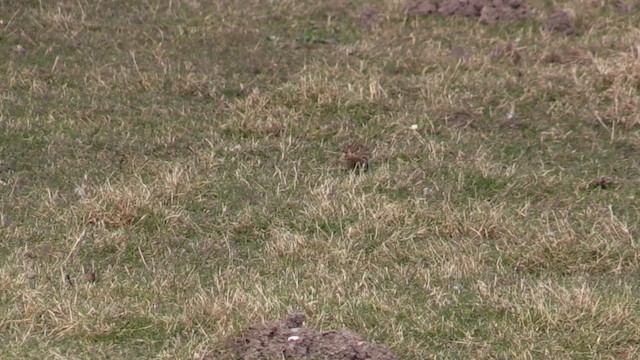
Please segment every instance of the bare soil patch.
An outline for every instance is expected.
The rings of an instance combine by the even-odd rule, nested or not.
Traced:
[[[358,20],[361,26],[368,28],[372,28],[379,27],[384,21],[384,19],[379,12],[374,6],[370,5],[365,5],[359,9]]]
[[[341,152],[340,160],[347,169],[352,170],[356,170],[365,171],[369,169],[370,163],[372,156],[372,152],[367,146],[359,144],[350,144],[344,148],[342,154]]]
[[[575,48],[570,48],[568,49],[557,49],[552,51],[544,56],[543,55],[543,60],[548,63],[563,64],[580,64],[585,65],[591,63],[591,59],[588,53],[582,50]]]
[[[408,0],[406,3],[406,13],[411,16],[420,15],[438,14],[444,16],[452,16],[456,15],[468,17],[479,17],[481,22],[491,23],[499,21],[520,21],[530,16],[530,12],[522,0]]]
[[[238,356],[243,359],[310,359],[343,360],[391,360],[398,359],[385,346],[366,342],[356,333],[348,329],[344,329],[320,332],[302,326],[306,315],[295,313],[288,316],[285,320],[249,326],[239,338],[234,341],[234,347]]]
[[[600,177],[600,178],[593,180],[589,183],[589,187],[593,189],[600,189],[604,190],[609,189],[616,185],[615,181],[609,178],[605,177]]]
[[[568,13],[564,11],[558,11],[551,15],[545,22],[544,27],[549,31],[556,33],[567,35],[574,35],[577,31],[575,27],[572,23],[571,19]]]

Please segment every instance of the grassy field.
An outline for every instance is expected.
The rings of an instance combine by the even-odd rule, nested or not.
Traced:
[[[0,10],[0,359],[24,359],[235,359],[228,342],[248,325],[280,319],[294,310],[308,314],[307,326],[319,329],[351,328],[369,341],[385,344],[401,359],[632,359],[640,356],[640,111],[640,10],[624,11],[610,1],[529,1],[533,16],[524,22],[484,24],[473,18],[405,15],[404,1],[279,1],[120,0],[4,1]],[[370,170],[358,175],[340,164],[341,150],[348,144],[366,144],[373,152]],[[578,32],[569,37],[543,30],[544,19],[561,8],[569,12]]]

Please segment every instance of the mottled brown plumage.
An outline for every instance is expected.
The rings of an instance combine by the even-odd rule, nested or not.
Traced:
[[[368,170],[372,155],[371,151],[367,146],[356,144],[352,144],[345,147],[341,155],[340,160],[345,166],[348,170],[355,170],[364,171]]]

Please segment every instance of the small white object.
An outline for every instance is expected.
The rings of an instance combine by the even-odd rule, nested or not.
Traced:
[[[461,291],[463,288],[463,286],[459,284],[455,284],[452,286],[453,290],[457,291]]]
[[[75,188],[74,187],[73,193],[77,196],[81,198],[87,197],[86,196],[86,192],[84,188],[80,186]]]
[[[16,49],[17,53],[19,53],[20,55],[24,55],[28,52],[27,51],[24,47],[19,44],[17,46],[16,44]]]
[[[288,337],[288,341],[291,342],[298,342],[302,339],[301,338],[300,336],[294,336],[296,335]]]
[[[418,129],[418,125],[416,124],[414,124],[410,126],[410,129],[415,131],[416,130]]]
[[[514,115],[513,111],[509,111],[506,116],[506,120],[510,121],[511,120],[513,119]]]

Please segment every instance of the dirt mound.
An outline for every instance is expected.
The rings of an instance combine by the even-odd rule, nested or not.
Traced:
[[[365,5],[359,9],[359,13],[357,17],[359,22],[361,26],[368,28],[374,28],[380,26],[384,21],[383,17],[380,14],[376,8],[370,5]]]
[[[438,12],[442,15],[447,16],[456,15],[460,15],[470,17],[476,17],[480,16],[482,9],[486,5],[487,1],[481,0],[444,0],[440,2]]]
[[[524,0],[407,0],[405,4],[406,13],[411,16],[416,15],[420,15],[439,14],[443,16],[450,16],[457,15],[469,17],[479,17],[480,21],[490,23],[498,21],[519,21],[529,16],[530,12],[524,3]]]
[[[319,332],[315,330],[301,327],[306,317],[302,314],[291,314],[283,321],[256,325],[248,327],[241,336],[232,343],[240,359],[309,359],[340,360],[396,360],[397,358],[384,346],[365,342],[359,335],[347,329],[332,331]]]
[[[572,23],[570,15],[564,11],[558,11],[551,15],[545,22],[544,27],[549,31],[556,33],[567,35],[572,35],[577,33],[575,26]]]
[[[481,11],[480,18],[481,22],[491,23],[501,21],[513,22],[522,20],[530,16],[530,10],[524,5],[523,0],[493,0],[483,7]]]

